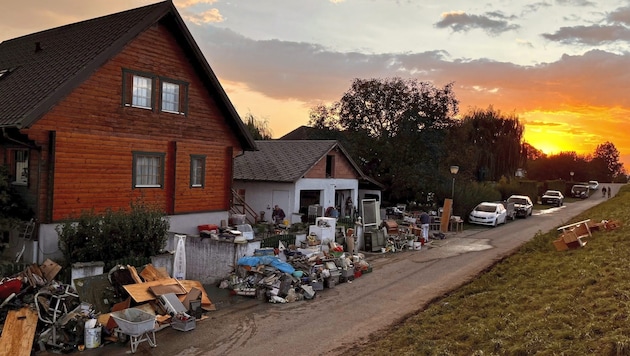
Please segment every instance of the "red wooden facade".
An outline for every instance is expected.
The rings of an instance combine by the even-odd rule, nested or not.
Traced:
[[[170,215],[198,212],[227,211],[230,204],[233,157],[243,151],[243,141],[228,123],[229,119],[217,101],[225,99],[212,93],[202,79],[199,69],[191,64],[196,59],[182,49],[174,32],[179,29],[158,22],[134,38],[119,52],[115,54],[32,125],[19,131],[38,148],[30,150],[28,185],[22,189],[31,202],[40,222],[54,222],[71,218],[86,210],[103,211],[107,209],[127,208],[138,199],[150,204],[156,204]],[[187,83],[187,111],[186,115],[123,105],[123,70],[145,73]],[[133,152],[164,153],[164,178],[162,187],[141,188],[134,187],[133,178]],[[202,187],[191,187],[191,155],[205,157],[205,178]],[[5,146],[0,152],[4,151],[4,157],[11,157],[11,148]],[[10,158],[5,158],[5,163],[10,163]]]

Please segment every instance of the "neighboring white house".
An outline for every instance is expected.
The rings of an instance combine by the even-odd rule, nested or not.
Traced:
[[[340,216],[351,216],[363,194],[359,189],[359,183],[371,182],[370,194],[380,196],[377,183],[365,176],[338,141],[332,140],[263,140],[255,142],[259,151],[248,151],[234,159],[233,187],[249,206],[266,220],[270,221],[273,208],[276,204],[283,209],[287,219],[292,223],[300,222],[308,213],[309,206],[320,205],[323,212],[332,207],[338,208]]]

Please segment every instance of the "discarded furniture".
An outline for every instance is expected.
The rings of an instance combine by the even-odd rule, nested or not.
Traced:
[[[454,232],[461,232],[463,231],[463,227],[464,221],[460,216],[452,216],[450,220],[450,230]]]
[[[591,219],[587,219],[574,223],[562,226],[557,229],[560,235],[553,243],[557,251],[561,251],[583,247],[588,242],[583,239],[592,236],[589,224]]]

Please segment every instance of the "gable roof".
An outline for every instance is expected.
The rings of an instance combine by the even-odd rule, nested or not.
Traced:
[[[244,153],[234,159],[234,172],[233,176],[235,180],[263,181],[274,182],[294,182],[301,178],[315,165],[333,149],[339,148],[361,177],[364,177],[363,173],[339,143],[334,140],[262,140],[255,141],[258,151]]]
[[[0,45],[0,72],[7,70],[0,78],[0,127],[21,129],[30,127],[55,105],[111,58],[122,50],[127,44],[152,25],[159,23],[168,27],[174,35],[209,92],[219,97],[218,104],[232,129],[237,136],[244,150],[255,149],[254,141],[229,99],[176,9],[171,0],[43,31],[4,41]]]

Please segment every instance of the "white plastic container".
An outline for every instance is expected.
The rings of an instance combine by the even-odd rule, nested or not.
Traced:
[[[421,250],[422,246],[422,242],[414,242],[413,245],[414,246],[414,250]]]
[[[84,343],[86,348],[88,349],[92,349],[100,347],[101,343],[101,326],[99,326],[92,328],[88,328],[86,327],[84,331]]]
[[[250,240],[254,239],[254,234],[253,229],[250,224],[242,224],[236,226],[237,230],[241,232],[244,237],[248,240]]]

